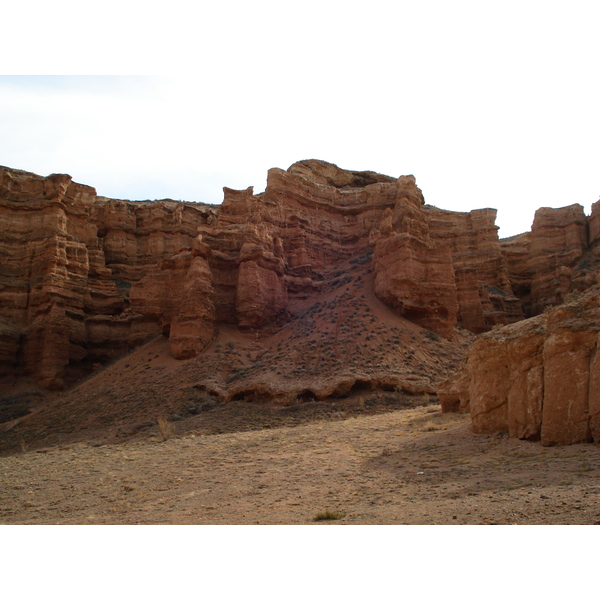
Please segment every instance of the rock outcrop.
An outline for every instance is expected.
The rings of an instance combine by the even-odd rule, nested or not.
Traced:
[[[511,437],[541,441],[543,445],[570,444],[600,440],[600,289],[596,286],[577,299],[536,317],[483,334],[474,343],[468,353],[466,364],[460,373],[440,388],[443,411],[471,411],[473,432],[488,433],[507,431]]]
[[[45,177],[0,167],[0,250],[2,257],[0,265],[0,373],[5,376],[32,374],[48,389],[60,389],[92,371],[96,366],[122,355],[161,331],[157,319],[147,319],[131,310],[129,296],[132,286],[160,261],[191,245],[199,225],[206,223],[216,211],[213,207],[165,200],[160,202],[127,202],[98,197],[93,188],[73,182],[68,174]]]
[[[476,334],[518,320],[593,284],[600,263],[598,210],[588,220],[577,205],[563,209],[538,211],[532,232],[507,241],[499,241],[493,208],[460,213],[427,206],[413,176],[390,177],[369,171],[346,171],[323,161],[305,160],[284,169],[270,169],[265,193],[225,188],[223,204],[216,206],[168,200],[135,202],[98,197],[93,188],[73,182],[68,175],[41,176],[0,167],[0,351],[0,377],[34,376],[45,388],[59,390],[160,333],[169,337],[172,354],[182,360],[201,354],[222,326],[238,326],[241,330],[271,333],[294,317],[301,303],[348,281],[348,260],[364,266],[376,296],[400,316],[450,340],[456,324]]]
[[[459,324],[476,334],[485,331],[496,325],[514,322],[523,319],[523,314],[519,298],[515,296],[509,276],[508,267],[498,237],[498,228],[495,224],[497,210],[487,208],[464,213],[445,211],[432,207],[426,207],[429,217],[431,238],[441,246],[448,248],[451,254],[455,281],[458,307],[457,319]]]
[[[416,322],[428,329],[449,337],[457,321],[457,294],[451,253],[447,246],[436,244],[429,235],[428,220],[421,208],[422,200],[411,193],[399,197],[393,212],[386,208],[375,244],[375,292],[379,298],[409,320]]]
[[[524,316],[529,317],[540,314],[548,307],[558,306],[567,300],[570,294],[583,291],[596,283],[596,276],[600,268],[599,225],[600,201],[592,205],[592,213],[590,217],[585,216],[582,205],[576,204],[558,209],[540,208],[536,213],[531,232],[501,240],[502,252],[507,264],[509,277],[514,293],[520,299]]]

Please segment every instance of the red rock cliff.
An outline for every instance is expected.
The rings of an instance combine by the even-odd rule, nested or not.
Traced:
[[[211,218],[214,208],[171,201],[151,202],[130,202],[99,198],[93,188],[72,182],[68,175],[53,175],[46,177],[0,167],[0,252],[2,259],[0,266],[0,375],[34,374],[46,388],[58,389],[90,372],[95,365],[116,358],[160,331],[157,323],[131,311],[129,304],[129,290],[157,261],[169,257],[183,247],[190,246],[199,226]]]
[[[531,231],[499,242],[508,268],[509,279],[515,294],[520,298],[524,315],[528,317],[540,314],[545,308],[562,304],[570,294],[583,291],[596,283],[596,275],[600,268],[599,226],[600,201],[592,206],[592,213],[590,217],[585,216],[582,205],[576,204],[558,209],[540,208],[536,213]]]
[[[556,278],[569,271],[571,284],[581,289],[591,284],[590,273],[594,273],[599,234],[594,211],[592,245],[588,245],[587,220],[575,207],[540,213],[532,232],[517,242],[499,242],[493,208],[459,213],[427,206],[413,176],[395,178],[368,171],[347,171],[324,161],[308,160],[293,164],[288,170],[270,169],[265,193],[255,194],[252,187],[239,191],[227,189],[220,207],[168,200],[135,202],[98,197],[93,188],[72,182],[68,175],[41,176],[0,167],[0,254],[0,376],[32,374],[47,388],[59,389],[160,333],[169,336],[173,355],[182,359],[197,355],[209,343],[220,324],[232,324],[244,329],[274,328],[290,318],[289,308],[295,299],[307,299],[344,274],[338,270],[341,263],[360,256],[372,262],[375,295],[401,316],[448,337],[457,323],[476,333],[521,319],[532,306],[539,308],[556,292]],[[560,288],[562,297],[569,288],[566,284]]]
[[[541,441],[543,445],[568,444],[600,440],[600,289],[596,286],[576,300],[538,316],[482,335],[475,341],[468,354],[466,365],[456,378],[443,385],[440,394],[443,408],[450,410],[462,409],[471,413],[473,432],[488,433],[507,431],[511,437]]]

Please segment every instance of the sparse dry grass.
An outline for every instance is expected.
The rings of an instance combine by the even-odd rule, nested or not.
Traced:
[[[166,417],[162,416],[157,418],[157,422],[159,430],[161,434],[163,441],[165,441],[169,439],[175,435],[175,429],[173,423],[169,421]]]
[[[422,430],[428,432],[437,431],[442,429],[443,428],[439,425],[430,420],[426,422],[422,425]]]
[[[314,521],[337,520],[344,518],[346,514],[342,512],[332,511],[327,510],[319,513],[314,517]]]

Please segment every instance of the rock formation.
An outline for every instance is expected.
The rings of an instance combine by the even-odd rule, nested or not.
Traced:
[[[596,286],[579,298],[536,317],[483,334],[474,343],[468,353],[466,364],[458,375],[439,388],[443,411],[470,411],[473,429],[477,433],[489,433],[507,431],[511,437],[541,441],[543,445],[568,444],[600,440],[600,288]]]
[[[510,279],[506,260],[502,252],[502,241],[498,241],[495,209],[480,209],[465,213],[445,211],[432,207],[427,207],[429,217],[431,236],[438,244],[450,249],[455,280],[458,306],[458,323],[472,332],[479,333],[487,330],[496,325],[514,322],[524,318],[519,298],[515,296]]]
[[[412,177],[401,177],[396,184],[396,199],[393,212],[389,207],[385,209],[375,244],[375,292],[379,298],[406,318],[443,335],[450,336],[456,322],[457,310],[457,298],[451,252],[448,246],[435,243],[429,235],[429,220],[422,208],[424,201]]]
[[[515,294],[520,298],[524,315],[528,317],[537,315],[543,312],[545,308],[560,305],[565,301],[570,293],[583,291],[596,283],[596,275],[600,268],[600,253],[598,231],[598,221],[600,201],[592,206],[592,215],[586,218],[582,206],[576,204],[559,209],[541,208],[536,212],[531,232],[501,240],[502,252],[507,264],[509,279]]]
[[[98,197],[93,188],[72,182],[68,175],[53,175],[46,177],[0,167],[0,253],[0,376],[32,374],[48,389],[60,389],[87,374],[96,366],[118,357],[160,332],[158,321],[130,311],[129,296],[132,286],[160,261],[191,245],[199,225],[206,223],[216,211],[213,207],[167,200],[159,202],[127,202]]]
[[[401,317],[450,340],[457,324],[474,333],[517,321],[592,285],[600,263],[598,210],[587,219],[579,206],[538,211],[532,232],[504,241],[498,239],[493,208],[460,213],[427,206],[413,176],[390,177],[372,172],[347,171],[324,161],[306,160],[285,169],[270,169],[265,193],[255,194],[252,187],[237,191],[226,188],[222,205],[216,206],[168,200],[135,202],[98,197],[93,188],[73,182],[68,175],[41,176],[0,167],[0,253],[0,377],[7,379],[31,374],[47,389],[60,390],[160,333],[169,337],[172,355],[183,360],[201,354],[222,326],[236,326],[242,330],[272,333],[297,314],[299,302],[315,299],[332,285],[346,285],[349,275],[340,267],[352,260],[364,265],[375,295]]]

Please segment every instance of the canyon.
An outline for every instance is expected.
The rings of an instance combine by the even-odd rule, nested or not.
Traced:
[[[581,205],[538,209],[530,232],[499,240],[495,208],[453,213],[426,203],[413,175],[393,177],[368,171],[348,171],[321,160],[304,160],[286,169],[270,169],[264,193],[224,188],[223,204],[215,205],[170,200],[132,201],[105,198],[66,175],[41,176],[0,166],[0,404],[5,448],[51,435],[51,421],[65,435],[86,435],[102,422],[118,423],[122,435],[133,432],[153,414],[192,412],[211,402],[244,401],[281,407],[394,393],[414,398],[439,396],[444,411],[470,411],[475,432],[508,431],[511,436],[542,441],[543,445],[599,441],[596,342],[597,275],[600,270],[600,201],[587,217]],[[575,386],[575,411],[563,402]],[[565,415],[576,420],[564,428]]]

